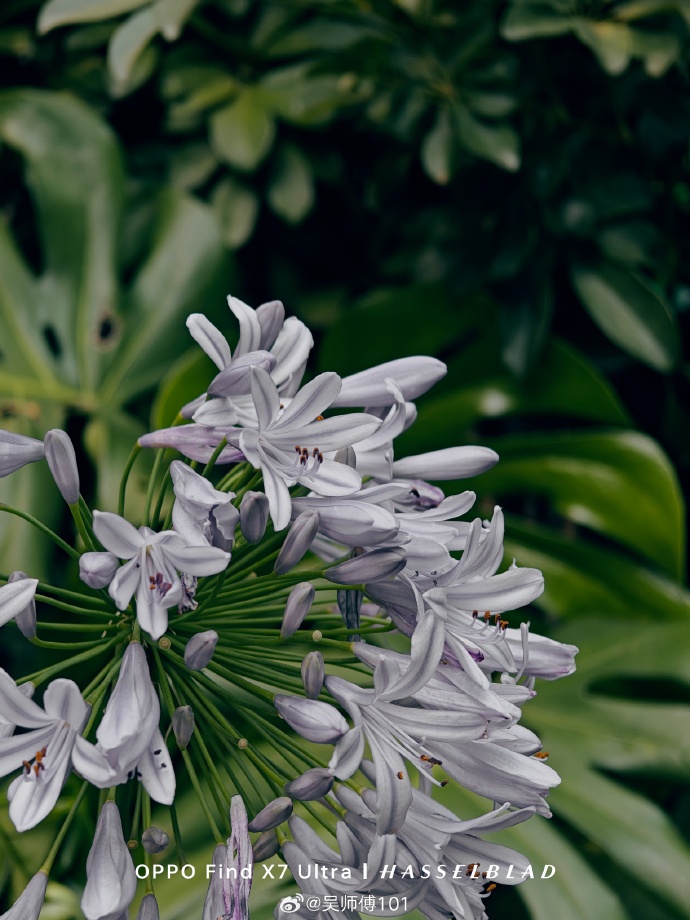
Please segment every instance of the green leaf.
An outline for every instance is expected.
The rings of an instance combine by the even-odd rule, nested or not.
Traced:
[[[211,202],[220,225],[223,240],[229,249],[239,249],[251,236],[255,226],[259,211],[259,200],[253,190],[232,177],[228,177],[220,181],[213,191]]]
[[[421,150],[422,163],[426,173],[432,180],[441,185],[447,184],[451,178],[452,170],[453,137],[450,119],[446,109],[440,109],[434,126],[424,139]]]
[[[302,126],[324,124],[332,118],[336,112],[353,99],[349,90],[343,88],[343,82],[334,75],[313,75],[311,63],[300,63],[291,66],[270,70],[263,78],[256,88],[261,103],[284,121]]]
[[[634,53],[633,36],[632,30],[625,24],[608,21],[594,21],[581,18],[574,20],[573,30],[580,40],[594,52],[603,68],[610,74],[615,76],[621,74],[627,67]]]
[[[575,618],[594,613],[601,616],[603,622],[609,619],[620,619],[624,621],[659,619],[687,621],[690,594],[675,581],[657,574],[624,555],[618,550],[590,543],[583,536],[572,534],[568,537],[551,529],[518,519],[510,514],[505,545],[507,559],[515,558],[519,565],[540,568],[545,575],[546,590],[536,603],[551,616]]]
[[[660,295],[652,291],[640,277],[624,269],[603,262],[596,268],[575,264],[571,270],[571,276],[575,289],[592,319],[613,342],[630,354],[659,371],[668,372],[675,368],[679,355],[679,335],[675,316],[666,300]]]
[[[171,360],[178,356],[185,331],[185,317],[201,304],[222,302],[225,285],[222,266],[227,263],[227,256],[221,242],[217,223],[209,207],[187,196],[168,190],[160,198],[160,210],[152,249],[134,282],[128,299],[122,344],[116,353],[99,393],[100,400],[106,404],[112,401],[122,404],[136,394],[154,386],[168,369]]]
[[[501,458],[500,462],[482,477],[482,488],[497,496],[525,494],[547,497],[558,512],[569,520],[597,531],[629,547],[674,577],[680,577],[683,571],[685,548],[684,513],[683,497],[672,465],[657,443],[639,432],[581,432],[515,436],[489,442]]]
[[[67,384],[93,388],[99,378],[102,353],[99,349],[99,328],[104,318],[117,313],[116,250],[120,218],[123,178],[119,151],[111,131],[87,106],[72,97],[31,90],[13,90],[0,94],[0,138],[24,157],[27,167],[27,176],[37,209],[44,266],[40,279],[34,281],[3,227],[0,231],[0,291],[3,319],[36,376],[45,378],[51,371]],[[43,332],[48,328],[57,343],[56,355],[47,348]]]
[[[502,37],[509,41],[521,41],[526,39],[552,37],[565,34],[571,30],[572,24],[571,16],[562,16],[545,4],[521,4],[514,3],[506,14],[501,24],[500,30]]]
[[[153,9],[149,6],[133,15],[117,28],[109,44],[108,51],[108,66],[114,81],[118,95],[123,94],[123,90],[127,85],[135,65],[141,54],[159,30],[158,24]]]
[[[145,4],[148,0],[51,0],[42,7],[38,20],[37,27],[39,34],[43,34],[56,27],[75,23],[97,21],[110,18],[137,9]]]
[[[502,358],[507,367],[516,375],[523,376],[535,363],[541,354],[550,330],[553,310],[552,293],[550,286],[541,284],[536,290],[529,285],[523,297],[516,297],[510,307],[503,310],[501,316],[502,348]]]
[[[663,253],[663,240],[660,233],[654,225],[646,221],[638,220],[630,220],[624,223],[614,224],[604,228],[597,235],[598,242],[603,254],[612,260],[624,263],[632,267],[639,265],[653,269],[660,261]]]
[[[259,95],[251,89],[246,89],[231,103],[215,112],[210,121],[210,142],[215,153],[223,161],[242,170],[251,171],[255,170],[264,158],[272,145],[275,133],[275,125],[273,119],[262,104]]]
[[[690,688],[690,661],[686,624],[658,624],[636,628],[600,617],[570,624],[557,638],[580,645],[577,673],[548,686],[526,709],[526,719],[552,753],[551,764],[561,773],[562,783],[549,799],[554,811],[598,847],[625,872],[656,894],[661,903],[677,910],[685,918],[690,900],[690,877],[686,870],[690,857],[690,850],[668,817],[647,798],[600,774],[602,769],[621,774],[643,773],[653,776],[674,776],[685,781],[690,767],[690,708],[677,702],[652,700],[638,694],[635,699],[608,696],[601,687],[621,680],[670,681]]]
[[[485,123],[475,118],[465,106],[456,103],[453,110],[460,143],[469,151],[511,172],[520,169],[520,142],[517,133],[507,124]]]
[[[276,160],[267,192],[267,201],[273,211],[289,223],[298,224],[304,219],[313,207],[315,195],[312,172],[309,162],[299,150],[291,145],[281,149]]]

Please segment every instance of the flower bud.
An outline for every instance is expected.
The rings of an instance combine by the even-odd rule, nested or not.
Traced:
[[[277,854],[280,848],[280,845],[277,836],[272,829],[263,833],[254,843],[252,847],[254,862],[261,862]]]
[[[52,429],[46,433],[44,439],[45,455],[51,472],[58,488],[67,504],[73,505],[79,501],[80,487],[79,474],[73,445],[68,435],[60,429]]]
[[[35,591],[38,584],[37,579],[32,579],[25,573],[21,571],[15,571],[9,576],[8,585],[25,582],[20,588],[7,591],[0,589],[0,623],[4,622],[8,614],[21,605],[21,609],[12,615],[19,629],[27,639],[35,639],[37,632],[37,623],[35,599]],[[13,595],[5,599],[5,595]]]
[[[306,696],[310,699],[317,699],[322,688],[324,679],[324,660],[322,655],[319,651],[314,651],[309,653],[303,660],[301,668],[302,680],[305,688]]]
[[[337,591],[337,599],[338,607],[342,616],[346,626],[356,632],[360,626],[360,616],[362,601],[362,592],[354,590],[344,590],[342,589]]]
[[[240,506],[240,524],[243,535],[249,544],[258,544],[265,533],[269,515],[269,502],[267,497],[263,492],[248,491],[242,498]]]
[[[194,713],[191,706],[186,705],[177,708],[173,714],[172,719],[172,725],[177,744],[180,750],[185,750],[190,742],[192,735],[194,731],[195,721]]]
[[[21,895],[10,910],[2,915],[1,920],[38,920],[43,906],[48,882],[48,877],[45,872],[39,870],[31,879]]]
[[[159,920],[160,916],[156,899],[153,894],[146,894],[142,900],[137,915],[136,920]]]
[[[87,858],[86,868],[87,880],[81,900],[82,910],[87,920],[100,920],[107,917],[119,917],[129,906],[133,899],[136,890],[137,880],[131,856],[124,839],[119,811],[115,802],[106,802],[101,810],[97,824],[93,843]]]
[[[292,813],[293,807],[291,799],[285,796],[277,798],[264,807],[247,826],[250,832],[263,832],[274,828],[288,820]]]
[[[331,790],[334,780],[332,773],[327,768],[312,768],[297,778],[285,784],[284,789],[287,794],[293,798],[302,801],[312,801],[322,798]]]
[[[274,704],[287,723],[299,734],[307,740],[317,743],[329,744],[338,741],[348,730],[347,723],[339,711],[326,702],[279,694],[274,697]]]
[[[147,853],[152,854],[157,854],[163,852],[168,846],[170,842],[169,837],[164,831],[156,827],[151,826],[144,831],[142,835],[142,844]]]
[[[92,588],[99,589],[108,586],[112,580],[119,565],[118,558],[111,552],[88,552],[81,555],[79,561],[79,574],[82,581]]]
[[[401,571],[406,566],[406,555],[401,549],[387,548],[377,548],[325,570],[323,576],[334,583],[345,584],[358,584],[381,581]]]
[[[347,446],[337,451],[334,458],[335,461],[348,466],[356,470],[356,454],[354,448],[351,446]]]
[[[319,513],[312,511],[305,511],[298,515],[289,530],[274,566],[274,572],[279,575],[285,574],[301,561],[311,545],[318,531],[320,520]]]
[[[213,629],[197,634],[190,639],[186,646],[184,654],[184,661],[187,667],[191,670],[201,670],[207,666],[211,660],[219,637]]]
[[[0,478],[8,475],[28,464],[43,459],[45,455],[45,449],[42,441],[6,430],[0,430]]]
[[[312,583],[304,582],[296,585],[289,594],[281,627],[281,637],[286,638],[298,630],[310,609],[315,596],[315,589]]]

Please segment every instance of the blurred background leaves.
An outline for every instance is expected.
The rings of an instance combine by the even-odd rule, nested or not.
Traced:
[[[536,629],[582,647],[576,676],[548,686],[525,711],[565,782],[551,797],[556,818],[513,829],[504,836],[538,862],[558,863],[556,879],[499,892],[490,902],[492,918],[690,918],[688,720],[690,665],[684,499],[690,466],[690,383],[685,344],[690,304],[690,14],[685,0],[321,0],[315,3],[258,0],[5,0],[0,11],[0,409],[4,426],[39,435],[54,425],[68,426],[93,474],[90,499],[112,509],[121,467],[141,430],[171,423],[179,405],[203,390],[211,370],[191,349],[183,316],[199,309],[227,326],[222,299],[230,291],[253,304],[279,297],[313,329],[319,342],[313,369],[349,373],[398,356],[429,352],[448,362],[449,374],[419,405],[418,423],[399,440],[398,455],[466,442],[489,444],[501,453],[501,464],[475,483],[486,516],[497,501],[508,511],[507,560],[543,568],[548,588],[529,616]],[[31,468],[0,484],[0,493],[57,521],[63,512],[52,484]],[[51,568],[44,549],[15,520],[0,531],[3,568]],[[80,882],[70,861],[64,863],[49,917],[79,917],[70,888]],[[182,916],[181,888],[161,889],[164,917]],[[269,917],[272,897],[259,894],[257,918]],[[456,792],[461,812],[477,806]],[[2,868],[6,897],[14,877]]]

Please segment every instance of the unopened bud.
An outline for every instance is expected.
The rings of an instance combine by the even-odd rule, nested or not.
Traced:
[[[12,584],[23,581],[29,580],[33,585],[33,592],[28,591],[29,601],[19,612],[14,615],[15,622],[22,633],[27,639],[32,639],[36,637],[37,633],[37,620],[35,599],[34,596],[36,587],[38,583],[36,579],[30,579],[28,575],[21,571],[15,571],[9,577],[8,584]],[[0,604],[2,595],[0,592]]]
[[[353,584],[372,583],[383,580],[401,571],[406,566],[406,555],[401,549],[377,548],[343,562],[324,571],[324,577],[335,583],[344,584]]]
[[[163,852],[168,846],[170,841],[168,835],[162,830],[156,827],[151,826],[145,830],[142,836],[142,843],[147,853],[152,854],[157,854]]]
[[[362,591],[342,589],[337,591],[337,599],[338,607],[345,623],[345,625],[355,633],[359,630],[360,624],[360,617],[362,601]]]
[[[274,566],[274,572],[279,575],[285,574],[300,562],[310,547],[318,531],[320,520],[319,513],[312,511],[305,511],[298,515],[289,530]]]
[[[306,696],[310,699],[317,699],[322,688],[324,680],[324,660],[322,654],[317,651],[311,651],[303,660],[301,668],[302,681],[305,688]]]
[[[356,470],[356,454],[354,448],[351,446],[347,446],[337,451],[334,458],[335,461],[348,466]]]
[[[297,778],[285,784],[284,789],[289,796],[300,801],[312,801],[322,798],[331,790],[334,780],[333,774],[327,768],[312,768]]]
[[[42,441],[10,431],[0,429],[0,477],[4,477],[16,471],[26,465],[44,458],[45,454],[45,449]]]
[[[280,845],[277,836],[273,830],[262,833],[252,846],[253,854],[253,858],[255,863],[261,862],[277,854],[280,848]]]
[[[46,433],[44,438],[45,456],[56,484],[64,499],[70,505],[74,505],[79,501],[80,487],[79,475],[74,448],[69,436],[63,431],[59,429],[52,429]]]
[[[181,750],[185,750],[190,742],[195,726],[195,720],[194,713],[191,706],[187,705],[177,708],[173,714],[172,719],[173,732],[178,746]]]
[[[118,568],[119,564],[117,557],[111,552],[88,552],[81,555],[79,561],[79,574],[82,581],[92,588],[97,589],[103,588],[110,584]]]
[[[184,654],[184,661],[187,667],[191,670],[200,670],[206,667],[212,659],[215,648],[219,638],[217,633],[213,630],[209,630],[197,634],[190,639],[186,646]]]
[[[284,796],[275,799],[263,808],[248,825],[249,832],[263,832],[274,828],[288,820],[292,813],[293,809],[292,800],[288,797]]]
[[[267,496],[261,492],[249,491],[243,496],[240,506],[240,527],[247,542],[251,544],[259,543],[265,532],[269,515],[269,502]]]
[[[348,730],[347,723],[339,711],[326,702],[279,694],[274,697],[274,705],[285,720],[296,732],[306,739],[316,743],[331,744],[337,742]]]
[[[146,894],[142,900],[139,910],[137,914],[136,920],[159,920],[160,916],[156,899],[153,894]]]
[[[311,607],[315,596],[315,589],[312,583],[304,582],[298,584],[291,589],[286,605],[281,630],[281,637],[287,638],[299,629]]]

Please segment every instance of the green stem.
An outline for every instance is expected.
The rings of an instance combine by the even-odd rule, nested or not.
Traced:
[[[126,464],[122,477],[119,490],[118,507],[118,514],[124,517],[127,482],[132,469],[137,458],[142,449],[138,442],[133,448]]]
[[[65,670],[104,653],[115,644],[120,641],[120,637],[116,636],[106,643],[100,643],[93,648],[49,667],[39,671],[22,679],[22,683],[32,682],[36,687],[53,676]]]
[[[212,454],[208,462],[204,468],[201,474],[206,479],[214,466],[223,449],[227,446],[227,438],[224,436]]]
[[[29,514],[14,508],[4,503],[0,503],[0,510],[19,517],[25,520],[52,540],[66,553],[76,560],[80,558],[80,553],[63,540],[49,528],[36,518]]]
[[[150,477],[147,491],[143,521],[145,525],[151,527],[151,508],[155,486],[168,449],[163,448],[158,450]]]
[[[90,783],[84,781],[60,830],[40,870],[47,875],[49,874],[60,847],[62,844]]]

